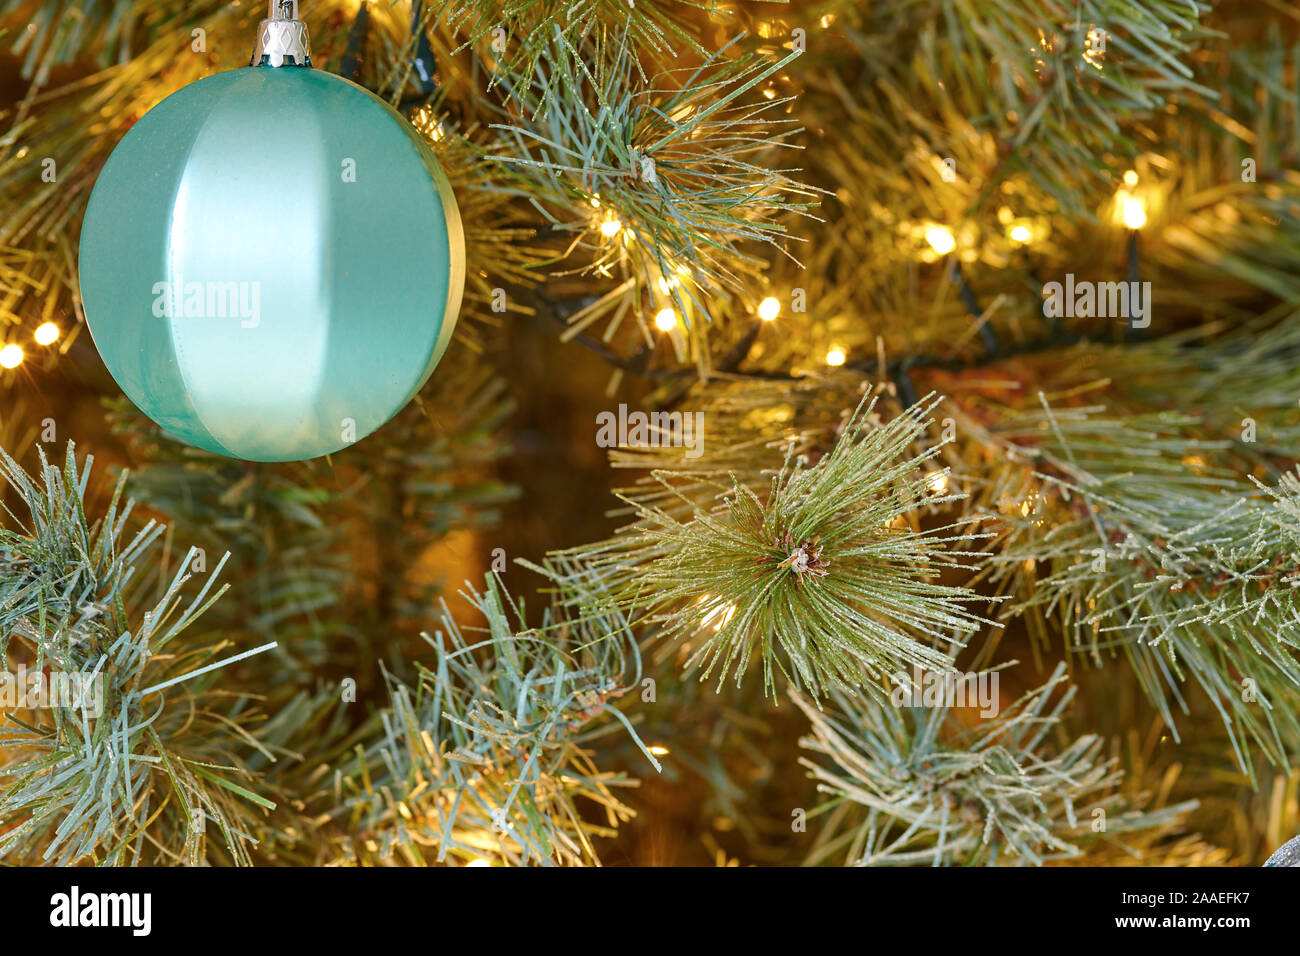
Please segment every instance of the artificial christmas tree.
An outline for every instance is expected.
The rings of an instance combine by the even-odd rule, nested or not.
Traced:
[[[6,97],[0,155],[1,654],[0,859],[17,864],[190,865],[1259,865],[1300,830],[1300,34],[1294,11],[1273,4],[1162,2],[669,3],[301,2],[312,65],[286,61],[298,34],[261,42],[256,71],[309,70],[356,82],[402,115],[356,95],[444,169],[456,206],[429,206],[431,182],[384,181],[397,205],[322,204],[332,235],[362,237],[386,292],[347,302],[349,345],[330,353],[340,375],[392,359],[392,392],[360,431],[275,455],[278,413],[338,415],[325,391],[258,416],[248,409],[311,370],[310,344],[330,341],[336,301],[260,315],[278,338],[236,400],[215,353],[241,334],[241,316],[120,316],[148,353],[100,336],[95,299],[113,295],[114,214],[81,225],[92,189],[149,182],[105,163],[169,94],[246,63],[264,11],[239,0],[0,3]],[[140,412],[113,380],[188,344],[190,368],[216,369],[209,412],[252,437],[239,448],[182,434]],[[453,320],[448,208],[464,222],[464,306],[437,373],[402,407]],[[233,187],[202,202],[237,233],[268,211]],[[334,116],[296,179],[347,166],[325,148],[351,127]],[[288,256],[272,272],[201,279],[308,282],[313,264]],[[158,224],[178,229],[173,177],[156,177]],[[237,182],[247,170],[233,151],[204,182]],[[249,248],[306,226],[279,218]],[[295,20],[275,2],[267,21]]]

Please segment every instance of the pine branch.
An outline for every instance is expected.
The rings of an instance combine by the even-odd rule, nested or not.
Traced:
[[[1023,503],[1007,498],[999,512],[986,517],[1002,534],[993,542],[995,579],[1023,595],[1013,609],[1057,617],[1071,649],[1097,662],[1121,652],[1177,740],[1176,708],[1188,713],[1182,685],[1197,684],[1221,716],[1243,770],[1250,766],[1246,748],[1253,744],[1280,765],[1300,737],[1300,663],[1295,636],[1300,617],[1293,581],[1300,581],[1300,483],[1287,474],[1275,488],[1239,479],[1209,463],[1225,444],[1187,439],[1188,420],[1169,414],[1117,421],[1079,410],[1045,409],[1027,457],[1035,461],[1035,491]]]
[[[465,40],[453,53],[472,47],[479,48],[492,69],[491,84],[499,83],[507,73],[524,76],[536,74],[539,63],[547,56],[552,35],[559,36],[571,47],[578,47],[590,34],[607,32],[616,27],[625,32],[636,47],[649,53],[671,57],[684,50],[706,55],[694,26],[670,6],[649,2],[629,4],[624,0],[463,0],[433,5],[427,17]],[[716,13],[718,9],[704,0],[685,0],[677,6]]]
[[[181,596],[195,552],[191,550],[152,600],[144,595],[137,573],[156,558],[162,528],[151,521],[133,536],[125,534],[132,505],[123,502],[121,481],[104,515],[92,523],[82,508],[90,465],[78,466],[70,443],[62,470],[41,459],[40,487],[6,454],[0,453],[0,473],[21,498],[27,518],[9,513],[16,527],[0,530],[0,646],[8,665],[21,663],[32,670],[48,669],[51,681],[84,680],[83,695],[56,700],[55,683],[40,700],[6,701],[7,718],[0,732],[0,855],[32,865],[199,863],[207,859],[247,864],[250,820],[275,805],[253,791],[236,755],[248,745],[242,720],[214,685],[224,666],[270,649],[180,643],[180,635],[226,591],[213,588],[224,558],[193,597]],[[6,668],[6,696],[16,689]],[[209,840],[208,823],[219,831]]]
[[[793,698],[812,723],[812,733],[800,742],[815,757],[799,759],[829,798],[809,814],[827,818],[808,861],[815,864],[837,857],[852,865],[1033,865],[1080,856],[1089,842],[1122,843],[1121,833],[1151,828],[1168,829],[1197,805],[1192,801],[1144,813],[1130,807],[1116,789],[1122,778],[1113,761],[1102,758],[1103,741],[1091,734],[1058,748],[1049,740],[1074,692],[1073,687],[1053,702],[1052,697],[1065,680],[1063,663],[1045,685],[1025,695],[990,721],[963,730],[947,706],[897,708],[871,698],[830,694],[834,709],[828,714],[797,693]]]
[[[903,664],[950,670],[950,654],[982,620],[962,606],[974,596],[961,588],[935,583],[939,565],[960,565],[965,552],[948,550],[968,536],[913,531],[903,517],[918,507],[953,500],[936,489],[935,476],[920,467],[936,450],[914,455],[908,448],[923,432],[930,401],[879,427],[869,426],[874,401],[849,418],[833,448],[815,464],[796,457],[791,446],[763,496],[738,475],[714,485],[711,500],[702,500],[698,476],[657,470],[655,478],[681,511],[625,496],[639,519],[611,540],[563,553],[582,570],[554,576],[569,603],[582,600],[579,590],[598,582],[614,603],[657,628],[663,638],[681,640],[692,651],[686,667],[700,667],[702,681],[717,671],[719,685],[734,673],[738,682],[755,654],[762,659],[765,688],[774,692],[776,673],[815,696],[834,685],[869,686],[872,678]]]
[[[391,707],[380,716],[381,725],[343,768],[342,791],[326,798],[326,816],[356,829],[357,836],[348,853],[359,860],[407,864],[484,860],[505,865],[599,865],[593,837],[611,836],[632,813],[615,792],[636,782],[598,769],[586,743],[619,728],[602,716],[614,715],[637,741],[631,726],[611,704],[638,681],[639,659],[626,633],[604,631],[600,619],[550,615],[535,629],[523,624],[524,610],[490,576],[484,591],[464,594],[486,620],[481,640],[466,635],[443,607],[443,628],[427,640],[436,653],[432,667],[421,667],[415,687],[388,676]],[[583,808],[595,807],[606,823],[589,823]],[[637,740],[647,759],[659,766]]]
[[[639,76],[637,53],[625,36],[601,38],[590,51],[576,49],[557,34],[533,75],[503,77],[506,105],[492,108],[506,121],[493,124],[509,151],[497,159],[509,166],[524,192],[556,231],[574,235],[565,257],[581,252],[576,268],[602,276],[626,275],[630,279],[602,301],[592,316],[574,316],[576,332],[601,316],[616,323],[629,307],[644,338],[650,339],[640,300],[644,294],[676,307],[685,333],[710,315],[710,297],[732,295],[762,262],[745,250],[755,243],[783,249],[787,214],[805,214],[818,194],[792,178],[796,170],[772,169],[758,163],[759,155],[784,146],[795,129],[777,110],[786,101],[754,99],[753,90],[796,58],[795,52],[776,60],[755,56],[734,57],[730,46],[710,56],[692,72],[668,71],[647,81]]]

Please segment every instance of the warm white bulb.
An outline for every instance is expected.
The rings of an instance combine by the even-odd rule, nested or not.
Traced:
[[[833,348],[828,351],[825,358],[826,364],[833,366],[838,366],[843,365],[846,359],[846,354],[841,348]]]
[[[600,229],[603,236],[611,238],[617,234],[621,228],[621,224],[617,219],[611,218],[602,222]]]
[[[1132,188],[1136,186],[1138,181],[1138,175],[1135,170],[1130,169],[1123,174],[1123,181],[1126,187]]]
[[[932,492],[939,494],[944,493],[948,488],[948,476],[946,472],[938,471],[933,474],[929,480],[929,486]]]
[[[488,861],[481,859],[475,859],[466,864],[469,867],[489,867],[490,865]]]
[[[925,237],[934,250],[941,255],[946,255],[955,249],[955,240],[950,229],[942,226],[935,226],[926,231]]]
[[[1148,222],[1144,204],[1141,200],[1135,197],[1127,197],[1122,200],[1122,218],[1124,223],[1129,229],[1136,230],[1140,229]]]
[[[60,331],[57,325],[52,322],[46,322],[39,326],[34,333],[34,338],[37,343],[43,346],[47,346],[51,344],[59,338]]]
[[[665,308],[658,313],[655,318],[656,327],[660,330],[665,332],[670,331],[676,326],[677,318],[673,309]]]
[[[22,349],[16,345],[12,344],[0,349],[0,367],[11,369],[16,367],[23,361],[24,355]]]
[[[774,297],[769,296],[763,299],[760,303],[758,309],[758,315],[764,321],[772,321],[777,317],[780,311],[780,302]]]
[[[1010,238],[1019,243],[1027,243],[1032,236],[1031,230],[1026,226],[1022,224],[1013,227],[1010,231]]]

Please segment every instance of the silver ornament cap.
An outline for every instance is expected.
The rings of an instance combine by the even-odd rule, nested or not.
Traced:
[[[277,67],[288,66],[310,67],[310,46],[306,23],[298,19],[298,0],[269,0],[268,17],[260,22],[253,52],[250,61],[250,66],[266,66]]]

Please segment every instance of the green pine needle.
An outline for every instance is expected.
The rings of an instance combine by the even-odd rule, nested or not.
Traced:
[[[611,599],[689,649],[688,668],[700,667],[702,681],[717,672],[719,685],[734,673],[738,683],[755,655],[762,659],[765,688],[774,692],[777,673],[816,696],[832,685],[870,686],[874,678],[905,666],[950,670],[952,653],[982,621],[965,607],[973,593],[937,582],[940,566],[958,566],[967,552],[950,550],[970,536],[913,529],[903,518],[916,509],[960,498],[934,491],[935,474],[920,467],[938,452],[911,450],[924,431],[932,399],[883,425],[870,425],[875,402],[859,407],[828,454],[814,464],[789,453],[762,496],[735,476],[712,503],[677,494],[684,513],[625,497],[640,520],[611,541],[569,553],[584,569],[558,581],[571,598],[581,583],[605,574]],[[679,476],[659,470],[654,476],[670,494]]]

